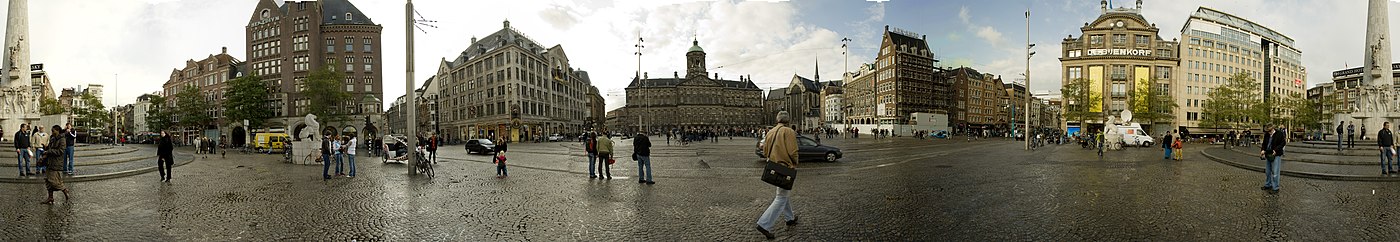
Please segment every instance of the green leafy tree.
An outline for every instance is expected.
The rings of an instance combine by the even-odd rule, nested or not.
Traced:
[[[230,122],[240,122],[247,119],[249,127],[262,127],[267,119],[272,117],[272,112],[268,110],[269,97],[269,87],[257,77],[249,75],[230,80],[224,95],[225,99],[223,105],[225,110],[226,116]]]
[[[62,106],[58,101],[58,100],[51,97],[46,97],[41,100],[40,106],[41,112],[45,115],[50,115],[61,114],[67,111]]]
[[[74,115],[76,116],[76,125],[85,129],[92,130],[105,130],[112,120],[111,113],[107,111],[100,99],[90,93],[84,93],[78,97],[82,102],[83,105],[79,105],[73,108]]]
[[[1065,102],[1064,115],[1065,120],[1078,120],[1081,125],[1085,124],[1089,120],[1098,120],[1102,114],[1102,96],[1092,92],[1092,83],[1087,79],[1080,78],[1069,81],[1062,86],[1061,92]],[[1101,111],[1093,111],[1097,109]]]
[[[158,132],[166,129],[172,126],[171,120],[172,112],[165,109],[167,102],[166,97],[152,94],[144,94],[140,99],[149,99],[151,103],[150,107],[147,111],[147,115],[145,119],[150,132]]]
[[[1131,105],[1133,114],[1135,120],[1145,120],[1149,125],[1155,123],[1171,121],[1174,117],[1174,111],[1178,106],[1165,86],[1157,86],[1139,89],[1139,92],[1135,93],[1134,103]]]
[[[1251,124],[1263,121],[1269,121],[1268,112],[1269,107],[1263,104],[1258,82],[1246,73],[1239,73],[1229,78],[1225,84],[1210,90],[1207,94],[1207,99],[1203,106],[1201,117],[1201,126],[1233,129],[1244,128]]]
[[[175,96],[175,112],[173,116],[177,118],[174,124],[186,128],[203,129],[212,119],[207,112],[213,107],[201,92],[197,86],[191,85],[180,90]]]
[[[1330,121],[1336,112],[1335,108],[1340,105],[1340,101],[1336,98],[1335,94],[1330,94],[1321,96],[1315,99],[1308,99],[1304,98],[1294,103],[1290,108],[1294,113],[1294,122],[1301,127],[1308,129],[1324,129],[1330,125]]]
[[[337,71],[332,68],[324,68],[313,71],[305,80],[305,88],[299,93],[309,101],[308,112],[315,115],[319,118],[330,122],[343,121],[346,119],[344,109],[341,105],[350,98],[350,94],[345,91],[343,83],[345,79],[343,72]],[[333,62],[326,66],[330,67],[338,66]]]

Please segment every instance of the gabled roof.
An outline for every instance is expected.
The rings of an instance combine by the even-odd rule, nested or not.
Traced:
[[[793,74],[793,81],[789,85],[789,87],[795,84],[800,86],[803,90],[799,91],[803,91],[815,93],[819,93],[821,89],[821,85],[815,81],[806,78],[799,75]]]
[[[370,18],[364,14],[348,0],[319,0],[322,12],[322,24],[353,24],[374,25]],[[282,4],[283,12],[286,12],[286,4]],[[346,18],[347,12],[351,18]]]
[[[912,36],[908,36],[899,32],[889,30],[888,25],[885,34],[890,40],[894,45],[904,45],[912,47],[916,47],[922,49],[927,49],[928,47],[926,41],[919,37]]]
[[[522,34],[513,28],[509,27],[509,21],[505,21],[502,29],[492,34],[475,41],[469,45],[467,49],[463,50],[457,58],[453,60],[451,66],[457,66],[465,63],[483,54],[499,48],[514,45],[526,50],[526,53],[537,56],[548,50],[537,42]]]
[[[768,94],[765,96],[765,100],[781,99],[785,98],[788,88],[777,88],[779,89],[774,89],[770,90]]]

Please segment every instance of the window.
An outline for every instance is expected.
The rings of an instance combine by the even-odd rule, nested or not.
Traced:
[[[1090,43],[1095,45],[1102,44],[1103,42],[1103,35],[1091,35],[1090,38]]]
[[[1136,44],[1141,45],[1148,45],[1150,41],[1150,37],[1146,35],[1136,35]]]
[[[364,38],[362,39],[363,43],[363,52],[371,52],[372,50],[372,39],[370,38]]]
[[[1127,42],[1127,38],[1125,34],[1114,34],[1113,37],[1114,44],[1124,44]]]
[[[373,71],[373,58],[371,57],[364,57],[364,66],[363,71]]]
[[[344,40],[344,51],[346,52],[350,52],[353,50],[354,38],[350,37],[345,37]]]
[[[335,39],[333,38],[327,38],[325,41],[326,48],[326,52],[329,53],[333,53],[334,51]]]
[[[1072,67],[1068,68],[1068,79],[1071,80],[1082,78],[1082,67]]]
[[[345,57],[345,71],[352,71],[354,70],[353,65],[354,57]]]

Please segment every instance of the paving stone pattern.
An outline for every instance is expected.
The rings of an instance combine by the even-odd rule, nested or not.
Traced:
[[[764,238],[753,229],[755,220],[773,198],[774,188],[756,180],[761,161],[751,153],[752,139],[717,143],[697,143],[682,147],[657,145],[657,185],[636,184],[635,163],[619,160],[612,180],[590,180],[577,143],[512,144],[510,178],[496,179],[486,156],[457,153],[460,147],[445,147],[434,180],[411,175],[403,164],[382,164],[376,157],[358,156],[359,176],[322,181],[319,166],[287,165],[277,155],[229,154],[227,158],[202,158],[177,169],[171,184],[160,183],[155,173],[73,184],[74,199],[50,206],[37,204],[43,199],[43,185],[0,183],[0,240],[157,241],[306,240],[477,241],[533,240],[552,241],[756,241]],[[1339,241],[1400,239],[1393,205],[1400,200],[1400,187],[1393,183],[1313,180],[1283,177],[1283,191],[1275,196],[1262,192],[1263,174],[1214,162],[1200,156],[1200,146],[1188,146],[1185,162],[1161,160],[1161,149],[1132,148],[1098,157],[1092,151],[1071,145],[1044,147],[1032,152],[1020,150],[1021,143],[1003,139],[936,141],[904,139],[827,140],[847,153],[838,163],[803,163],[792,202],[801,224],[775,226],[779,240],[803,241],[1012,240],[1322,240]],[[619,142],[619,151],[630,152],[630,142]]]

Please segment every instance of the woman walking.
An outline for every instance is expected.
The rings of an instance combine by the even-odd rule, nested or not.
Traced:
[[[158,142],[158,170],[161,176],[161,181],[168,183],[173,176],[172,165],[173,167],[173,142],[171,136],[165,131],[161,131],[161,136]]]
[[[49,135],[49,139],[47,145],[44,150],[44,162],[48,168],[45,172],[45,183],[48,193],[47,200],[42,204],[53,204],[53,192],[58,191],[63,192],[65,200],[69,200],[69,190],[62,182],[64,155],[63,148],[66,147],[65,140],[61,135],[61,127],[55,124],[51,130],[53,134]]]

